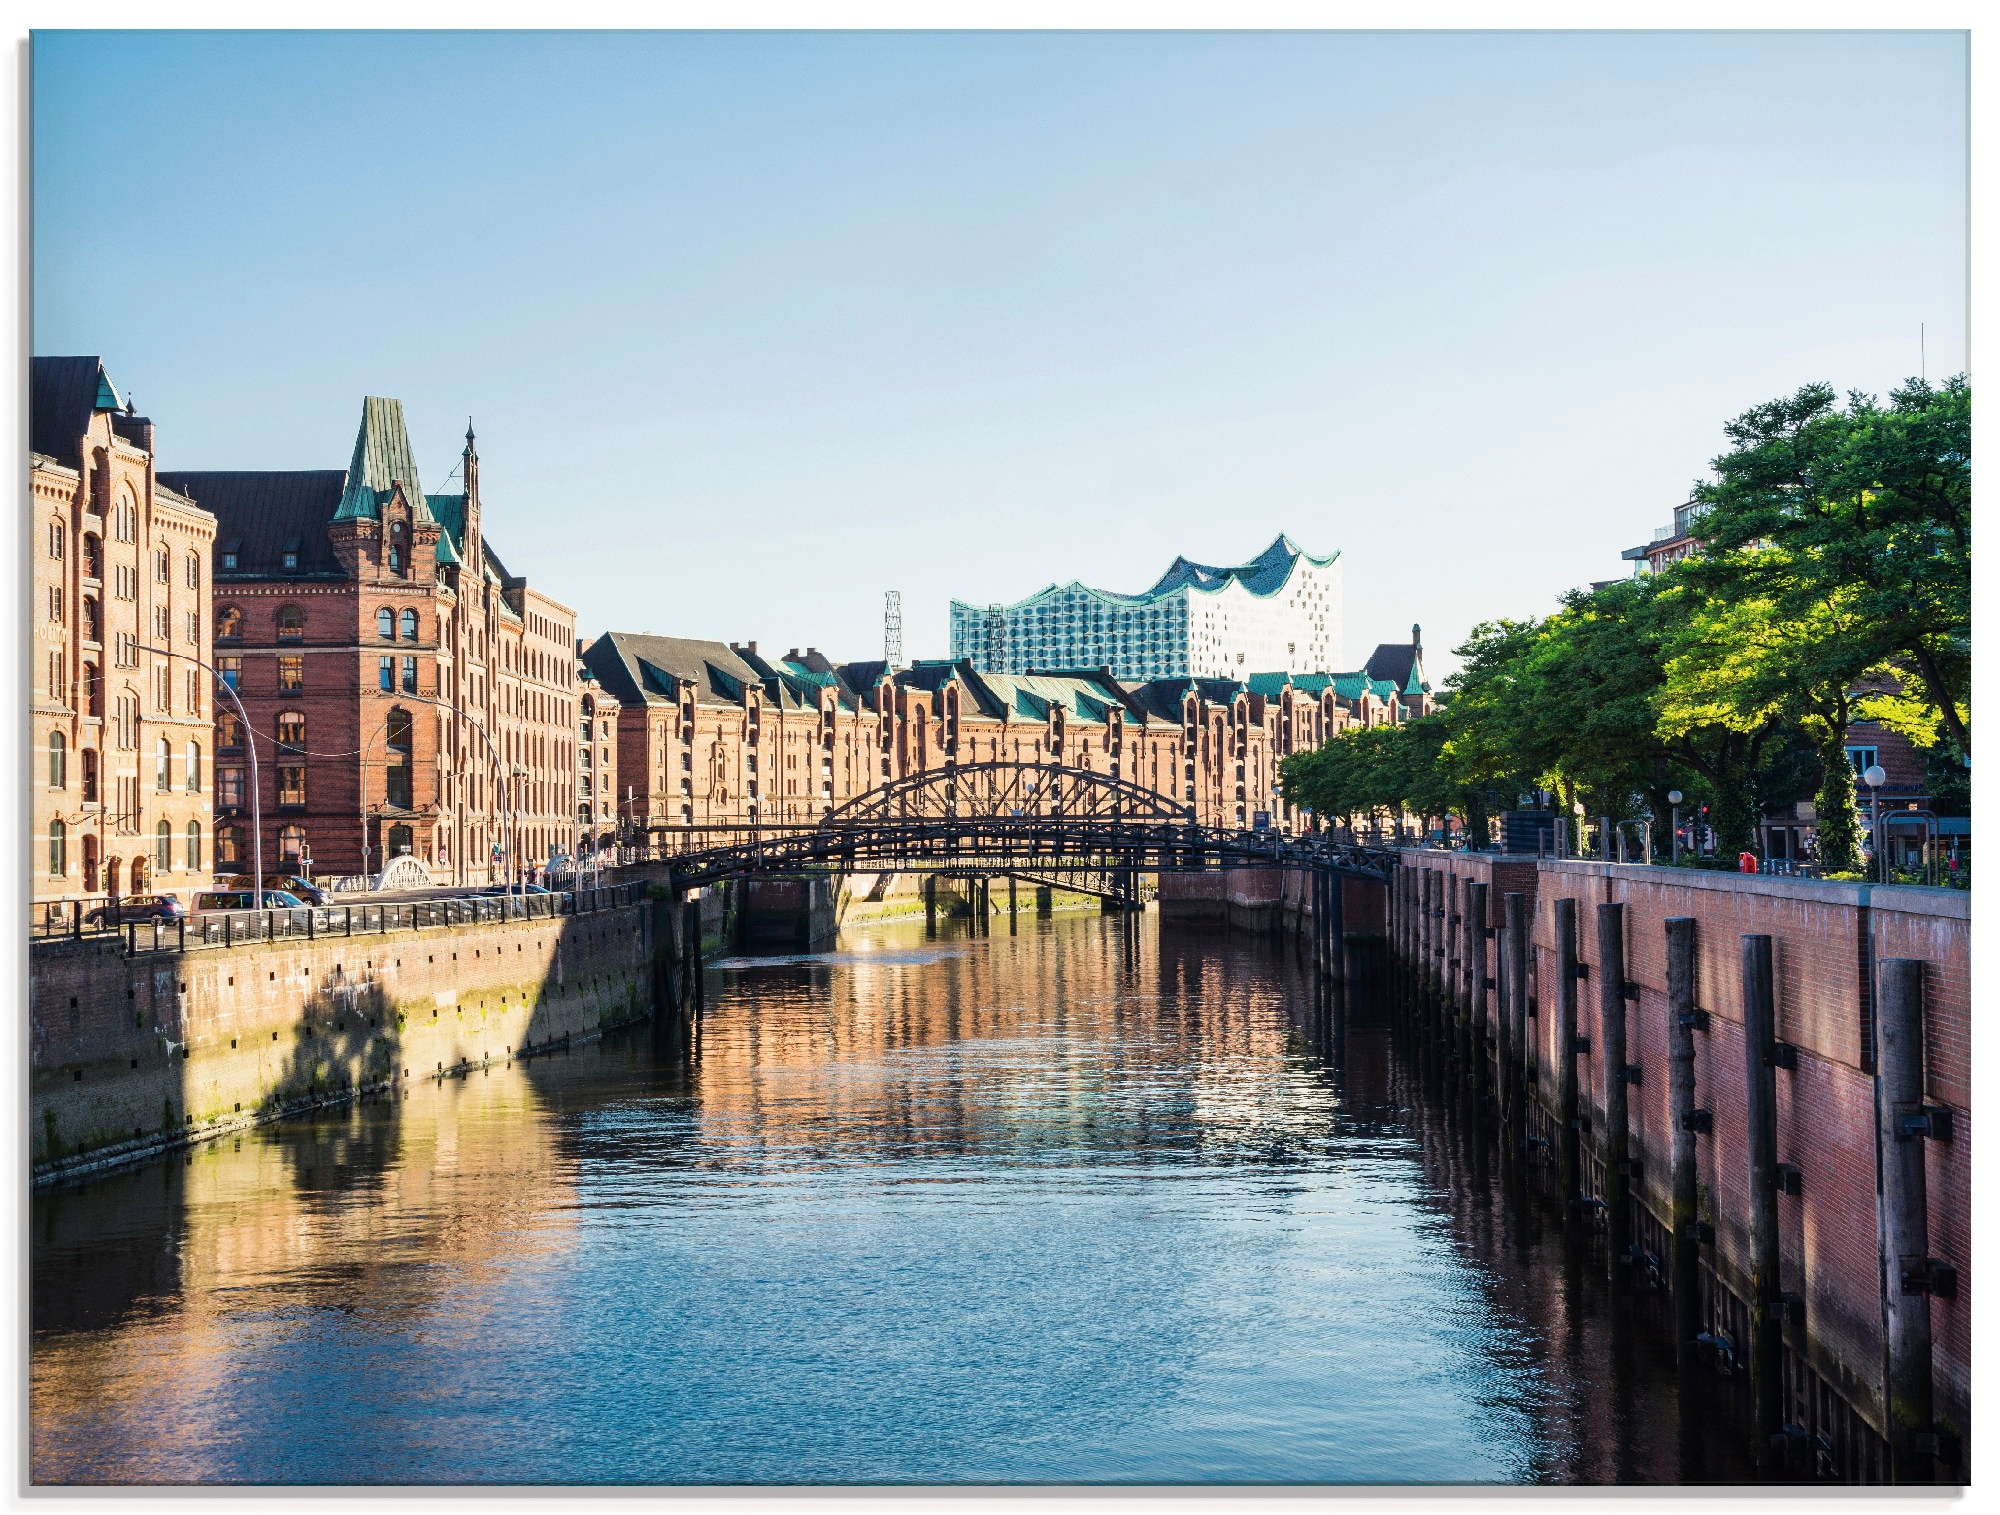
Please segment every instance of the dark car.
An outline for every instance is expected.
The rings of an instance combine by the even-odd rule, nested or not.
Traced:
[[[480,894],[498,896],[514,893],[526,895],[547,895],[554,892],[542,886],[526,883],[520,883],[513,885],[492,885],[479,890]]]
[[[85,924],[97,927],[113,926],[136,921],[171,921],[185,919],[188,911],[174,895],[129,895],[89,912],[85,917]]]
[[[326,903],[325,892],[299,875],[266,874],[264,880],[264,888],[267,893],[274,890],[286,892],[307,904],[318,906]],[[226,888],[250,890],[255,882],[252,875],[236,875],[227,880]]]

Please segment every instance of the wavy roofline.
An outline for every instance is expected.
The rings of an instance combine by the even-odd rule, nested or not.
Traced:
[[[1066,591],[1075,590],[1101,602],[1118,607],[1145,606],[1162,602],[1185,592],[1212,596],[1224,594],[1234,587],[1253,599],[1266,600],[1277,597],[1289,586],[1302,560],[1321,570],[1340,560],[1339,549],[1323,557],[1306,552],[1282,532],[1271,546],[1284,546],[1293,560],[1284,578],[1270,590],[1261,592],[1248,588],[1237,575],[1256,568],[1257,560],[1223,569],[1199,564],[1178,556],[1163,578],[1182,564],[1230,577],[1212,588],[1185,582],[1163,590],[1156,587],[1135,596],[1096,589],[1073,579],[1066,584],[1052,583],[1039,591],[1010,604],[980,604],[952,599],[951,609],[990,613],[995,610],[1009,612],[1023,609]]]

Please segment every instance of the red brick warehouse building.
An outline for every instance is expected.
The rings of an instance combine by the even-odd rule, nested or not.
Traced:
[[[228,710],[218,710],[216,733],[217,871],[249,867],[251,742],[261,789],[265,867],[293,867],[306,858],[321,875],[374,873],[397,855],[418,859],[440,883],[482,883],[496,877],[511,802],[518,860],[529,864],[574,851],[576,748],[574,612],[509,574],[483,536],[477,453],[470,428],[462,458],[463,493],[425,495],[398,400],[368,397],[347,471],[173,472],[160,478],[217,516],[213,620],[216,663],[244,700],[250,731]]]

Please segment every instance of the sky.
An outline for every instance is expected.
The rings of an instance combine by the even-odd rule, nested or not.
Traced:
[[[1933,380],[1966,368],[1966,46],[1962,33],[408,33],[38,32],[32,45],[32,350],[96,355],[157,425],[165,469],[344,468],[367,393],[402,399],[428,491],[451,489],[468,415],[477,424],[487,536],[511,570],[578,610],[582,636],[618,629],[880,657],[884,591],[901,590],[907,655],[946,656],[949,600],[1013,601],[1058,581],[1137,592],[1177,556],[1240,563],[1282,533],[1345,564],[1345,663],[1420,624],[1434,678],[1477,621],[1545,614],[1565,588],[1620,575],[1723,445],[1727,418],[1810,381],[1881,394],[1923,366]]]

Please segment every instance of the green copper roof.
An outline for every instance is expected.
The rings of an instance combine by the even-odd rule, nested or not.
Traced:
[[[1301,561],[1322,569],[1337,561],[1339,552],[1322,557],[1311,555],[1282,533],[1268,548],[1245,564],[1227,567],[1204,565],[1178,556],[1154,586],[1139,594],[1125,594],[1092,588],[1074,580],[1067,586],[1053,583],[1042,590],[1010,605],[980,606],[953,600],[953,609],[1010,611],[1022,609],[1067,590],[1076,590],[1106,604],[1126,607],[1147,605],[1183,593],[1218,594],[1235,584],[1256,598],[1269,599],[1283,591]]]
[[[382,504],[390,499],[400,484],[418,522],[429,522],[432,518],[422,490],[399,399],[365,396],[363,414],[343,495],[333,519],[380,518]]]
[[[462,534],[464,517],[464,494],[433,494],[424,497],[430,512],[442,529],[436,555],[438,563],[462,563],[457,543]]]

